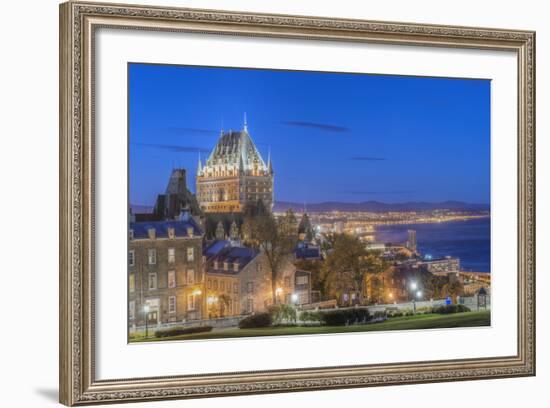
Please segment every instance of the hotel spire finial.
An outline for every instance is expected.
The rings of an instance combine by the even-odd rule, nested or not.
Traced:
[[[247,124],[247,116],[245,111],[244,113],[244,125],[243,130],[247,132],[248,131]]]

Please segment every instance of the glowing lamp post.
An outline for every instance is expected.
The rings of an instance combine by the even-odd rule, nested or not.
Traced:
[[[281,287],[277,287],[275,293],[276,291],[276,303],[280,303],[280,295],[282,294],[283,290]]]

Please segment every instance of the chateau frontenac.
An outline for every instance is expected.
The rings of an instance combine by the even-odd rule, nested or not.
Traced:
[[[226,132],[222,130],[218,141],[204,165],[200,158],[197,169],[196,190],[197,199],[202,210],[207,213],[235,213],[242,212],[248,203],[255,204],[261,199],[266,208],[271,210],[273,206],[273,188],[274,176],[270,155],[266,164],[252,140],[249,134],[245,117],[244,125],[242,131],[230,131]]]

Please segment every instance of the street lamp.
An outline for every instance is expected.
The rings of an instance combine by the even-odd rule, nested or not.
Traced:
[[[419,289],[416,293],[416,296],[419,300],[422,296],[422,291],[420,290]]]
[[[146,304],[143,306],[143,310],[145,315],[145,338],[148,338],[148,314],[150,309],[148,304]]]
[[[298,294],[294,293],[291,296],[292,303],[297,303],[298,299]]]

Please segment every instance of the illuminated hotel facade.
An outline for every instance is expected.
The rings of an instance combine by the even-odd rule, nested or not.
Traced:
[[[248,131],[246,117],[242,131],[235,131],[221,132],[219,140],[204,164],[199,157],[196,182],[196,196],[202,210],[207,213],[237,213],[242,212],[248,203],[256,204],[260,199],[267,209],[271,210],[273,206],[273,184],[274,176],[270,156],[266,164],[253,142]]]

